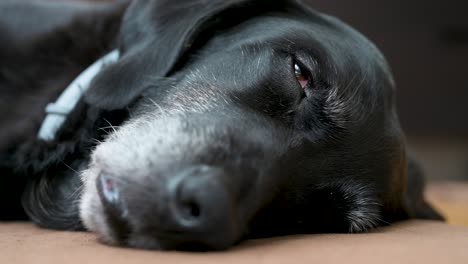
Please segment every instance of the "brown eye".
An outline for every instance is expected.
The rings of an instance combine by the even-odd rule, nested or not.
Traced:
[[[294,67],[295,75],[298,82],[303,89],[307,87],[308,86],[310,82],[310,78],[304,71],[296,62],[294,65]]]

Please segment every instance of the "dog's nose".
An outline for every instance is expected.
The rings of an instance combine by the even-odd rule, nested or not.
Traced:
[[[170,179],[166,184],[157,186],[167,199],[154,201],[147,191],[139,196],[129,196],[129,190],[135,186],[129,186],[115,178],[104,174],[99,175],[97,179],[97,188],[105,213],[107,222],[115,235],[119,238],[125,239],[125,237],[132,233],[132,229],[145,230],[145,229],[156,230],[154,239],[159,241],[162,246],[168,249],[191,247],[203,249],[225,249],[234,243],[237,236],[235,225],[235,210],[230,194],[222,182],[222,178],[226,176],[224,169],[202,165],[179,170]],[[140,236],[137,231],[134,236]],[[128,221],[132,222],[134,226],[130,225]],[[134,208],[139,208],[137,212]]]
[[[208,166],[196,166],[184,170],[176,175],[169,184],[169,190],[171,198],[170,211],[174,221],[179,230],[186,235],[187,240],[207,246],[211,248],[221,248],[229,246],[231,236],[233,229],[232,224],[233,210],[231,200],[227,191],[221,182],[221,176],[225,173],[222,169]]]

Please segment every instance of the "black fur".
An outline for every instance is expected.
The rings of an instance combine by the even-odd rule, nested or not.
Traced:
[[[267,172],[272,176],[258,192],[244,191],[253,200],[240,202],[239,207],[246,206],[245,219],[239,220],[238,232],[218,246],[206,243],[209,248],[225,248],[243,238],[301,233],[350,231],[349,211],[358,210],[375,215],[361,230],[399,220],[411,218],[442,219],[424,200],[422,175],[415,162],[407,159],[404,139],[395,112],[394,84],[385,60],[375,48],[356,32],[337,20],[314,11],[297,1],[235,0],[203,1],[160,0],[156,1],[134,1],[129,8],[122,2],[103,4],[78,3],[64,4],[59,12],[66,12],[71,19],[51,21],[50,17],[56,16],[46,3],[16,4],[12,2],[0,3],[0,10],[19,11],[26,8],[32,19],[50,21],[49,29],[26,30],[19,25],[0,18],[0,124],[0,172],[3,178],[0,187],[0,220],[25,219],[24,210],[35,223],[50,229],[83,230],[78,207],[82,185],[78,172],[89,167],[92,150],[112,132],[108,124],[117,125],[157,110],[151,102],[169,109],[175,102],[164,97],[186,88],[187,98],[196,93],[193,87],[185,88],[184,77],[196,70],[203,72],[194,81],[198,89],[207,89],[208,81],[223,86],[228,102],[201,116],[189,111],[186,127],[195,131],[203,124],[213,123],[229,132],[227,150],[219,150],[225,157],[215,156],[216,151],[206,151],[202,156],[189,158],[212,165],[229,167],[235,175],[256,175]],[[94,79],[91,88],[59,132],[54,143],[36,140],[37,131],[43,119],[45,105],[54,100],[75,76],[102,55],[117,47],[122,54],[119,62],[107,68]],[[292,61],[299,61],[308,70],[313,82],[305,91],[298,89],[290,69]],[[159,248],[183,248],[186,242],[201,242],[198,238],[163,239]],[[148,223],[159,219],[140,218],[135,214],[136,226],[159,232],[158,227],[147,227]],[[240,180],[229,187],[234,193],[252,183],[239,176]],[[153,247],[150,242],[131,244],[132,233],[124,244],[140,247]],[[107,216],[109,225],[129,233],[128,227],[116,227],[115,217]],[[249,71],[256,59],[269,62]],[[135,194],[128,194],[129,203]],[[143,211],[152,209],[147,204]],[[214,145],[206,148],[218,150]]]
[[[0,54],[0,122],[2,126],[0,137],[0,168],[3,179],[0,189],[0,219],[25,218],[20,199],[27,182],[29,187],[23,199],[30,216],[40,225],[57,228],[75,228],[80,225],[74,208],[61,203],[58,198],[64,194],[56,193],[61,187],[54,188],[57,184],[65,187],[80,182],[74,171],[88,158],[90,149],[105,131],[95,131],[95,125],[102,126],[101,110],[93,109],[81,102],[59,134],[56,142],[48,143],[36,140],[36,136],[40,125],[45,117],[44,107],[54,100],[73,79],[78,74],[103,54],[116,45],[116,37],[126,4],[98,5],[83,3],[52,4],[45,2],[23,2],[7,1],[0,3],[0,35],[3,39]],[[5,20],[22,14],[27,22],[30,14],[31,25]],[[40,26],[35,29],[34,21],[52,21],[46,31]],[[23,31],[29,31],[25,37]],[[87,112],[89,117],[83,119]],[[51,17],[58,18],[54,22]]]

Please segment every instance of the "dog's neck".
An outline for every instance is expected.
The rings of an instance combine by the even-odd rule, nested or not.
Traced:
[[[48,104],[45,109],[46,116],[37,135],[38,139],[45,141],[51,141],[55,139],[57,132],[62,126],[73,109],[74,109],[89,87],[91,82],[98,73],[107,65],[116,62],[119,57],[119,50],[114,50],[95,62],[74,79],[71,83],[61,94],[55,102]]]

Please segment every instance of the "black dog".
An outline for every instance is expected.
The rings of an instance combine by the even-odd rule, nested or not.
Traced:
[[[415,163],[407,157],[404,139],[395,110],[394,84],[386,61],[377,49],[361,35],[338,20],[314,11],[296,0],[169,0],[136,0],[129,5],[120,2],[96,4],[72,2],[53,4],[46,2],[5,1],[0,4],[0,123],[1,219],[25,218],[18,201],[32,220],[43,227],[73,230],[87,229],[97,232],[103,242],[133,247],[168,249],[225,249],[242,239],[300,233],[333,232],[364,232],[374,227],[409,218],[441,219],[424,200],[422,175]],[[93,80],[86,93],[65,117],[65,121],[48,141],[36,136],[46,116],[45,106],[56,99],[76,76],[100,57],[115,49],[121,54],[118,61],[105,67]]]

